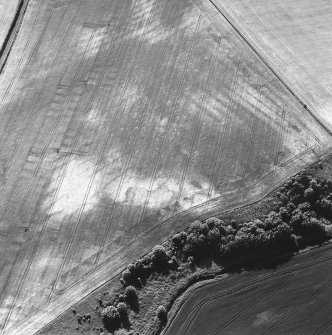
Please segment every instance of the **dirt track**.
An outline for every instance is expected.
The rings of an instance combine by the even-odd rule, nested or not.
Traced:
[[[0,49],[6,39],[9,30],[16,12],[19,1],[20,0],[13,1],[9,1],[4,0],[0,1],[0,11],[1,15],[0,20]]]
[[[191,2],[127,1],[44,1],[32,0],[0,81],[0,134],[2,143],[0,159],[1,177],[1,264],[0,328],[3,334],[33,333],[120,270],[129,262],[197,217],[203,217],[259,198],[270,191],[286,178],[320,157],[330,146],[329,136],[258,58],[217,11],[193,6]]]
[[[9,55],[12,46],[18,33],[20,27],[28,4],[29,0],[16,0],[11,1],[0,1],[0,12],[1,16],[0,21],[0,74],[2,73]]]

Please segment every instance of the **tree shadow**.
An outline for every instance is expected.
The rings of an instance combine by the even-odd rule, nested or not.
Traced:
[[[126,314],[121,317],[121,322],[122,328],[126,329],[128,331],[130,330],[131,326],[130,320],[129,319],[128,314]]]
[[[132,310],[136,313],[138,313],[140,310],[139,301],[138,296],[134,296],[136,297],[131,297],[130,301],[128,298],[127,303]]]
[[[121,321],[120,319],[115,321],[109,322],[104,321],[103,323],[105,328],[108,332],[113,334],[115,331],[121,328]]]

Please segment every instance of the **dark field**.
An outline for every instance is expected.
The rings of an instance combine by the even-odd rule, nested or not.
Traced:
[[[251,271],[233,275],[207,283],[203,283],[192,289],[165,334],[189,335],[202,334],[206,335],[219,334],[245,335],[260,334],[303,334],[317,335],[330,334],[332,330],[331,310],[332,306],[331,298],[332,292],[332,246],[330,244],[296,256],[291,260],[275,269]]]

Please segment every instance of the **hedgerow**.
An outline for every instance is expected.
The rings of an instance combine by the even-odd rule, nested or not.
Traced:
[[[211,217],[204,222],[194,221],[187,229],[176,234],[164,245],[156,245],[149,254],[129,265],[123,272],[120,280],[123,287],[123,294],[114,299],[114,305],[119,307],[109,306],[105,307],[102,302],[100,314],[105,324],[118,322],[121,316],[127,315],[127,304],[120,302],[124,299],[130,308],[134,308],[134,301],[138,302],[137,288],[142,288],[144,283],[153,275],[159,272],[180,271],[184,264],[193,269],[198,261],[203,258],[213,258],[220,262],[238,259],[254,259],[263,255],[274,254],[289,251],[295,251],[308,245],[321,242],[328,238],[327,230],[332,216],[332,184],[331,180],[316,179],[308,172],[303,172],[284,184],[276,194],[277,203],[269,214],[249,222],[242,223],[233,221],[226,223],[219,218]],[[167,319],[167,309],[161,305],[156,312],[162,326]]]

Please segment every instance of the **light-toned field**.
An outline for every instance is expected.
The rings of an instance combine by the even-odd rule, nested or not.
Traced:
[[[9,29],[11,24],[13,21],[18,5],[20,0],[1,0],[0,3],[0,50],[6,38]]]
[[[296,256],[290,261],[274,270],[259,270],[230,275],[225,278],[199,285],[192,289],[166,332],[170,335],[194,335],[198,334],[213,335],[221,334],[230,335],[239,334],[243,335],[260,334],[324,335],[331,334],[332,329],[331,308],[332,280],[332,267],[331,262],[332,248],[331,244]]]
[[[18,36],[11,51],[4,75],[0,77],[0,211],[1,215],[0,234],[0,334],[32,334],[75,302],[117,273],[129,262],[147,251],[195,218],[208,216],[262,197],[286,178],[324,154],[330,145],[330,137],[325,131],[257,57],[219,13],[208,2],[200,7],[188,1],[126,0],[39,1],[31,0]]]
[[[294,90],[301,100],[306,104],[332,129],[332,23],[332,9],[331,2],[327,0],[303,0],[299,1],[289,0],[211,0],[236,27],[254,47]]]

